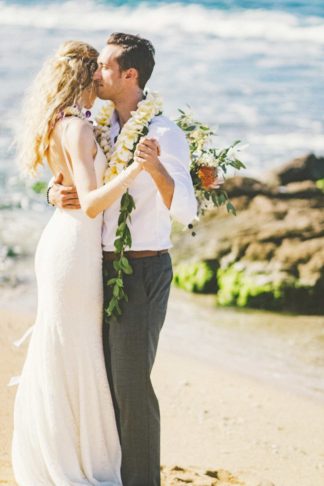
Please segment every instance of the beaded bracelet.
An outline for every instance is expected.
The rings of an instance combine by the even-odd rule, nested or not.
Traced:
[[[46,195],[47,204],[52,206],[54,207],[55,205],[50,202],[49,197],[49,192],[52,188],[54,186],[50,185],[52,186],[49,186],[47,190]]]

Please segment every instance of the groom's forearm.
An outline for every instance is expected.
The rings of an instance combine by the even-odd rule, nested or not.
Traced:
[[[166,207],[170,209],[173,197],[175,184],[173,179],[162,164],[158,162],[149,172],[156,185],[159,192]]]

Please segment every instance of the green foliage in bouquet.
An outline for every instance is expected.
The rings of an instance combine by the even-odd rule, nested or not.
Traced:
[[[240,170],[246,167],[244,164],[237,156],[239,149],[240,140],[236,141],[229,146],[224,148],[217,148],[213,146],[213,140],[216,134],[209,126],[194,119],[192,114],[179,109],[180,114],[176,120],[177,125],[183,130],[189,143],[191,160],[190,172],[198,202],[198,215],[214,207],[226,206],[228,212],[235,215],[236,211],[227,194],[217,182],[217,179],[224,179],[227,173],[229,168]]]

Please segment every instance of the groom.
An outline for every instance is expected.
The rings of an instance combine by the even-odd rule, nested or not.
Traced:
[[[171,246],[170,236],[171,226],[170,216],[184,224],[190,223],[196,215],[196,201],[189,171],[189,149],[183,132],[173,123],[163,116],[156,116],[151,122],[147,138],[137,146],[136,155],[143,160],[143,170],[131,185],[129,191],[135,200],[136,208],[133,212],[130,227],[133,245],[127,253],[134,274],[124,276],[124,284],[128,302],[123,303],[121,317],[106,318],[103,328],[104,352],[122,450],[122,476],[123,486],[160,486],[160,418],[158,401],[154,392],[150,377],[157,349],[159,336],[165,317],[172,275],[172,267],[168,250]],[[138,36],[115,32],[109,38],[98,59],[98,68],[94,76],[98,95],[101,99],[114,101],[115,109],[110,133],[112,145],[116,142],[121,129],[143,98],[143,90],[153,71],[155,52],[151,42]],[[111,289],[106,283],[114,274],[114,243],[120,204],[120,199],[105,211],[102,237],[105,308],[111,299]],[[49,199],[52,204],[61,207],[75,209],[80,207],[74,187],[68,189],[56,183],[49,192]],[[158,141],[160,148],[160,158],[154,139]]]

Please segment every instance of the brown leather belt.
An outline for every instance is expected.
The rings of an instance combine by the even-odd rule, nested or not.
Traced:
[[[167,248],[163,250],[155,251],[151,250],[135,251],[127,251],[124,253],[127,258],[131,259],[135,259],[148,257],[159,256],[168,253],[168,252]],[[111,251],[103,251],[103,257],[104,261],[111,261],[116,260],[118,256],[117,256],[115,252]]]

